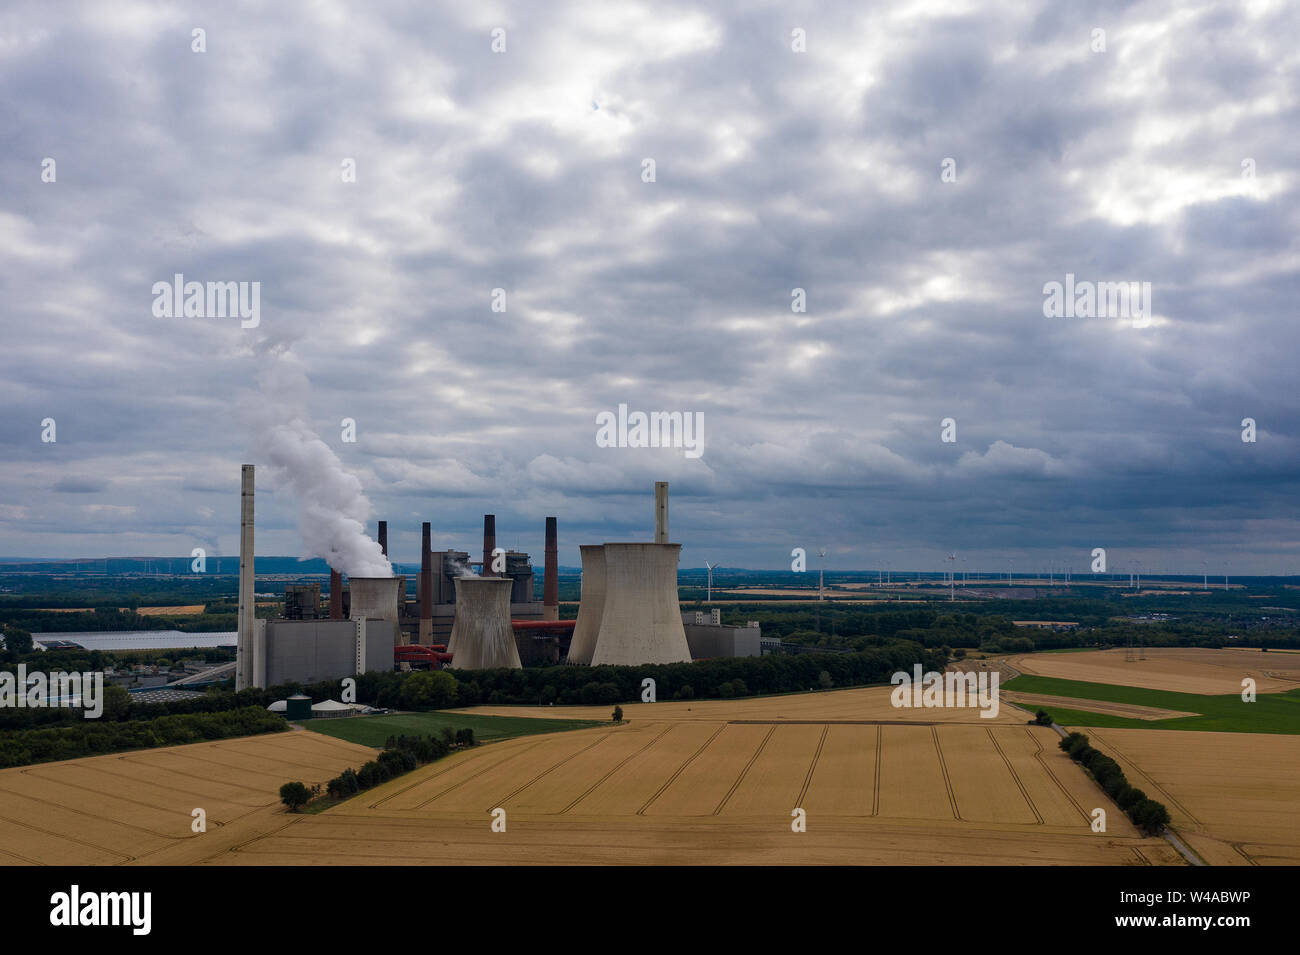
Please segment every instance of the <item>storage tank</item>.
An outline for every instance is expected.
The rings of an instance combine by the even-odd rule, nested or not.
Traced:
[[[312,719],[312,699],[304,694],[295,694],[286,700],[285,718],[290,721]]]
[[[510,605],[512,582],[509,577],[466,577],[455,577],[456,613],[448,649],[453,655],[451,666],[459,669],[522,668],[511,624]]]
[[[582,569],[580,605],[568,655],[568,662],[587,665],[591,663],[600,628],[605,596],[605,566],[603,545],[579,545]]]
[[[600,627],[590,665],[635,665],[692,662],[682,621],[677,591],[677,570],[681,545],[668,543],[607,543],[603,545],[604,593]]]

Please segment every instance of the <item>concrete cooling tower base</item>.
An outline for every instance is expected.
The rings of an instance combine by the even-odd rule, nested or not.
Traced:
[[[456,596],[456,612],[448,649],[453,656],[451,667],[461,669],[521,668],[521,663],[511,624],[510,601],[513,582],[509,577],[457,577],[454,581]]]
[[[602,546],[604,569],[604,594],[599,633],[590,665],[635,665],[692,662],[681,617],[677,591],[677,570],[681,545],[662,543],[607,543]],[[584,587],[586,563],[584,554]]]

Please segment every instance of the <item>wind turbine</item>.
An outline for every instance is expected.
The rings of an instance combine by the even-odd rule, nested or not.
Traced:
[[[821,563],[819,570],[819,601],[824,600],[824,558],[827,552],[825,548],[820,548],[818,552]]]
[[[1208,561],[1204,559],[1202,560],[1203,568],[1203,589],[1208,591]]]
[[[950,568],[949,572],[950,592],[950,603],[955,599],[954,594],[953,583],[954,573]],[[945,559],[955,562],[956,558],[955,552],[953,552]]]
[[[710,564],[707,560],[705,562],[707,570],[707,589],[706,602],[711,603],[712,572],[715,565]]]

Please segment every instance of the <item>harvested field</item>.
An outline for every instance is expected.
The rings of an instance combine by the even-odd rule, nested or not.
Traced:
[[[1131,729],[1088,730],[1094,745],[1120,762],[1130,783],[1167,805],[1176,830],[1210,865],[1300,865],[1300,736]]]
[[[813,864],[1181,864],[1179,857],[1164,840],[1140,837],[1118,810],[1111,812],[1109,833],[1092,834],[1088,815],[1095,806],[1114,807],[1056,745],[1057,734],[1046,728],[970,719],[963,723],[757,721],[746,701],[728,701],[752,719],[744,722],[705,718],[684,707],[676,719],[638,718],[620,725],[508,740],[454,755],[317,816],[285,817],[289,824],[211,861],[221,864],[288,864],[346,860],[360,863],[475,864]],[[490,832],[491,810],[506,810],[507,832]],[[791,832],[791,810],[807,812],[807,832]],[[831,712],[842,713],[832,694],[815,694]]]
[[[1144,660],[1126,662],[1124,648],[1063,654],[1022,654],[1006,658],[1010,665],[1026,674],[1097,683],[1104,683],[1207,695],[1240,694],[1242,678],[1254,677],[1259,693],[1283,692],[1300,686],[1300,655],[1245,650],[1194,648],[1146,648]]]
[[[1005,706],[998,719],[981,720],[976,710],[896,710],[888,703],[889,688],[867,688],[772,698],[627,706],[630,722],[504,740],[453,754],[316,815],[288,815],[277,804],[278,785],[286,781],[320,782],[371,757],[374,751],[307,731],[92,758],[0,772],[0,825],[6,862],[193,864],[776,864],[1182,864],[1172,847],[1161,839],[1141,837],[1118,811],[1111,811],[1109,833],[1091,833],[1088,815],[1096,805],[1114,809],[1088,777],[1059,750],[1055,731],[1025,724],[1023,713]],[[538,715],[598,717],[605,708],[544,707]],[[189,812],[195,805],[208,809],[209,833],[191,835]],[[506,810],[507,832],[491,832],[492,809]],[[792,809],[806,810],[807,832],[791,831]]]
[[[284,823],[277,813],[279,785],[295,779],[314,785],[372,757],[374,751],[303,731],[286,733],[100,756],[0,770],[0,860],[7,864],[111,865],[137,862],[145,864],[182,864],[196,862]],[[195,807],[206,811],[208,831],[201,834],[190,831]]]
[[[202,604],[194,605],[139,607],[136,612],[142,616],[172,616],[195,615],[203,613],[206,605]]]
[[[1031,708],[1035,706],[1055,706],[1144,720],[1159,720],[1200,715],[1195,713],[1137,705],[1051,695],[1005,691],[1001,691],[1005,699]]]

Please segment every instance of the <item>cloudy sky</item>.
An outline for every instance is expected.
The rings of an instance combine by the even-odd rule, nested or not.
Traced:
[[[1106,547],[1111,567],[1246,573],[1300,573],[1299,314],[1300,8],[1284,2],[1058,3],[505,3],[51,4],[8,2],[0,14],[0,555],[42,557],[237,552],[239,464],[259,464],[258,553],[302,554],[297,502],[260,454],[248,411],[276,418],[279,398],[258,384],[270,368],[291,363],[310,383],[295,400],[389,525],[392,556],[416,561],[420,520],[433,521],[435,547],[478,548],[482,513],[495,512],[500,543],[540,555],[544,516],[559,516],[562,562],[576,564],[578,543],[652,538],[654,480],[671,481],[671,530],[687,566],[789,567],[791,548],[829,548],[828,568],[939,568],[952,549],[974,570],[1086,565],[1092,547]],[[597,446],[596,415],[618,408],[703,414],[704,451]],[[261,283],[257,327],[233,318],[156,316],[154,283],[185,281]],[[1148,314],[1046,317],[1044,285],[1073,281],[1151,283]],[[356,442],[343,441],[342,419],[355,419]]]

